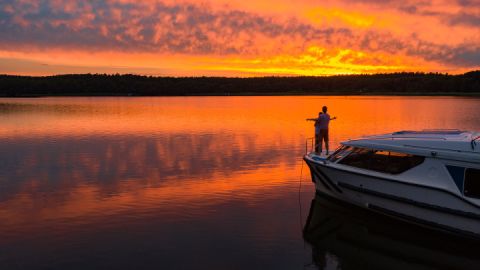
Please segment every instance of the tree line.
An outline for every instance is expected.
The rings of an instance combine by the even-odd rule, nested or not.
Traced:
[[[144,76],[128,74],[79,74],[48,76],[38,77],[24,76],[0,75],[0,96],[9,97],[36,96],[93,96],[97,95],[108,96],[114,95],[123,96],[171,96],[194,95],[321,95],[329,94],[342,95],[377,94],[397,94],[401,95],[428,94],[480,94],[480,71],[472,71],[464,74],[456,75],[437,73],[412,73],[406,72],[398,73],[363,75],[341,75],[320,77],[312,76],[286,77],[263,77],[241,78],[219,77],[164,77]]]

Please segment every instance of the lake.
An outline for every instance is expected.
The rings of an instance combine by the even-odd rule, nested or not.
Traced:
[[[436,237],[425,238],[422,244],[389,236],[389,241],[374,242],[378,249],[367,249],[369,241],[379,236],[375,234],[357,238],[372,223],[388,228],[411,235],[409,229],[373,217],[364,225],[354,227],[347,236],[354,236],[349,247],[341,249],[341,238],[303,237],[303,232],[315,194],[308,168],[302,161],[307,139],[313,136],[313,123],[304,119],[316,117],[323,105],[328,105],[330,115],[339,118],[330,124],[330,141],[332,150],[343,140],[369,134],[406,130],[455,128],[480,131],[480,99],[463,97],[358,97],[281,96],[271,97],[96,97],[0,99],[0,269],[346,269],[383,267],[390,265],[423,269],[442,268],[436,261],[406,256],[384,256],[383,247],[399,246],[416,253],[428,241],[435,247]],[[426,249],[431,258],[443,257],[461,262],[457,266],[465,268],[478,266],[477,261],[459,247],[449,250]],[[352,224],[358,220],[348,213],[340,217],[339,224]],[[417,232],[419,237],[429,233]]]

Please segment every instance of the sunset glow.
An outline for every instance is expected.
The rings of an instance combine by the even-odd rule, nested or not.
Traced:
[[[186,0],[176,1],[164,0],[136,1],[127,0],[89,1],[73,0],[17,1],[3,0],[0,7],[0,74],[43,75],[73,73],[129,73],[164,76],[223,76],[316,75],[382,73],[409,71],[461,73],[480,68],[480,3],[476,0],[381,1],[375,0],[332,0],[317,2],[302,0],[297,1],[287,0],[240,1],[212,0],[198,1]]]

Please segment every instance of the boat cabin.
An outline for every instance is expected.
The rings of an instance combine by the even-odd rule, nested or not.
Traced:
[[[462,194],[467,197],[480,199],[480,148],[480,133],[453,130],[402,131],[389,134],[366,137],[360,139],[345,141],[344,144],[326,159],[330,162],[379,173],[385,173],[391,175],[399,175],[422,164],[427,158],[431,158],[443,160],[444,166]]]

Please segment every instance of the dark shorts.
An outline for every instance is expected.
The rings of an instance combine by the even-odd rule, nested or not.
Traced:
[[[324,142],[325,140],[325,143],[328,143],[329,139],[329,130],[327,129],[321,129],[319,134],[320,138],[320,143],[322,140],[322,138]]]

